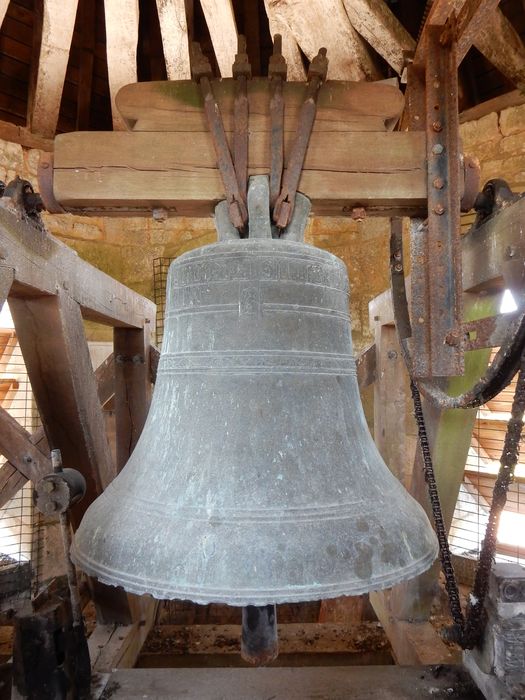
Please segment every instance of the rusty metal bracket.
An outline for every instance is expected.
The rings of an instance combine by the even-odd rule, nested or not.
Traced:
[[[240,189],[226,136],[219,106],[214,94],[211,82],[212,74],[210,63],[204,55],[198,43],[194,42],[192,46],[192,77],[200,86],[204,101],[204,109],[217,158],[218,166],[224,186],[230,217],[235,227],[240,231],[244,231],[248,218],[246,200]]]
[[[244,36],[238,35],[238,50],[232,68],[233,77],[236,81],[233,111],[234,119],[233,150],[233,161],[238,184],[242,198],[246,202],[247,194],[248,170],[248,136],[249,104],[247,90],[248,81],[251,77],[251,68],[246,51],[246,41]]]
[[[426,121],[428,172],[428,227],[424,235],[412,235],[412,269],[417,273],[412,275],[412,292],[411,296],[413,345],[413,377],[418,378],[461,375],[464,370],[462,346],[446,343],[448,335],[458,333],[462,314],[461,301],[460,196],[459,123],[458,110],[456,48],[453,27],[447,34],[447,43],[443,45],[443,26],[427,27],[426,40],[427,45],[425,79]]]
[[[270,85],[271,155],[270,188],[270,205],[273,210],[280,191],[284,160],[284,111],[283,84],[287,77],[287,64],[282,52],[282,37],[279,33],[274,36],[273,52],[270,58],[268,72]]]
[[[284,175],[282,189],[276,201],[273,212],[273,219],[279,229],[285,229],[292,216],[296,193],[310,137],[314,123],[317,109],[317,99],[319,90],[326,77],[328,64],[326,47],[321,49],[310,65],[307,78],[307,88],[305,100],[301,108],[298,126],[291,152]]]

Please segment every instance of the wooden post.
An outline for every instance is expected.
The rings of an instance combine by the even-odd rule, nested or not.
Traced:
[[[127,461],[133,450],[141,433],[147,416],[151,395],[151,387],[149,363],[149,354],[150,342],[149,333],[150,327],[147,323],[144,330],[138,329],[114,328],[115,399],[115,409],[117,444],[117,471],[120,471]]]

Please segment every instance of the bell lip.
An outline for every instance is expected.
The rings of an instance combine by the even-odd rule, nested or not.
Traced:
[[[224,604],[234,607],[243,607],[249,605],[260,606],[274,604],[304,602],[359,595],[372,591],[382,590],[412,578],[427,571],[437,559],[439,548],[436,538],[433,550],[403,569],[397,569],[394,575],[386,575],[376,578],[372,587],[364,582],[362,586],[356,586],[355,582],[350,586],[343,583],[298,586],[270,591],[239,589],[228,591],[200,587],[196,589],[171,587],[165,588],[141,585],[137,578],[119,572],[120,577],[118,581],[108,573],[107,569],[77,551],[73,542],[70,554],[73,563],[90,576],[97,578],[101,583],[122,588],[129,593],[139,595],[148,595],[159,600],[187,600],[199,604]]]

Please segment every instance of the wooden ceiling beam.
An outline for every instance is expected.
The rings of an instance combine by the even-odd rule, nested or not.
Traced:
[[[384,0],[343,0],[344,7],[354,28],[387,62],[400,76],[405,62],[404,51],[414,51],[416,42],[391,11]]]
[[[106,35],[107,64],[113,122],[113,129],[122,130],[126,128],[124,120],[120,116],[116,107],[115,100],[118,90],[126,84],[137,82],[137,52],[139,21],[139,7],[138,0],[104,0]]]
[[[309,60],[313,59],[321,47],[328,48],[328,79],[351,80],[355,81],[367,79],[374,80],[383,77],[375,65],[363,41],[352,25],[341,0],[310,0],[301,4],[293,0],[268,0],[268,4],[276,18],[289,27],[298,44]]]
[[[272,38],[277,34],[280,34],[282,38],[282,53],[287,63],[288,72],[287,79],[291,81],[303,81],[307,77],[299,47],[290,29],[287,24],[283,22],[281,18],[277,16],[269,0],[264,0],[266,12],[268,18],[270,31]]]
[[[232,77],[232,67],[237,51],[237,31],[233,9],[231,0],[200,0],[201,5],[212,42],[221,77]]]
[[[32,132],[41,136],[52,137],[56,130],[67,67],[78,5],[78,0],[71,0],[65,3],[61,0],[44,0],[43,14],[42,37],[35,91],[29,118],[30,127]]]
[[[525,47],[520,37],[510,22],[500,10],[496,9],[474,40],[474,45],[487,59],[496,68],[517,87],[523,89],[525,85]]]
[[[186,14],[185,0],[157,0],[157,8],[162,38],[168,80],[182,80],[191,78],[188,30]]]

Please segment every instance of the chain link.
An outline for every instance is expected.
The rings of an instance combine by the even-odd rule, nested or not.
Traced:
[[[508,489],[513,480],[515,468],[519,457],[519,445],[522,433],[525,408],[525,352],[521,360],[511,414],[507,427],[499,472],[495,483],[486,532],[482,545],[472,593],[469,595],[465,617],[462,611],[458,587],[452,562],[446,529],[443,517],[434,471],[420,394],[415,382],[411,379],[411,389],[426,482],[428,486],[429,496],[439,547],[440,558],[449,602],[449,606],[454,625],[444,632],[448,640],[457,642],[463,649],[471,649],[481,640],[485,622],[484,604],[488,588],[489,580],[496,549],[499,520],[507,499]]]

